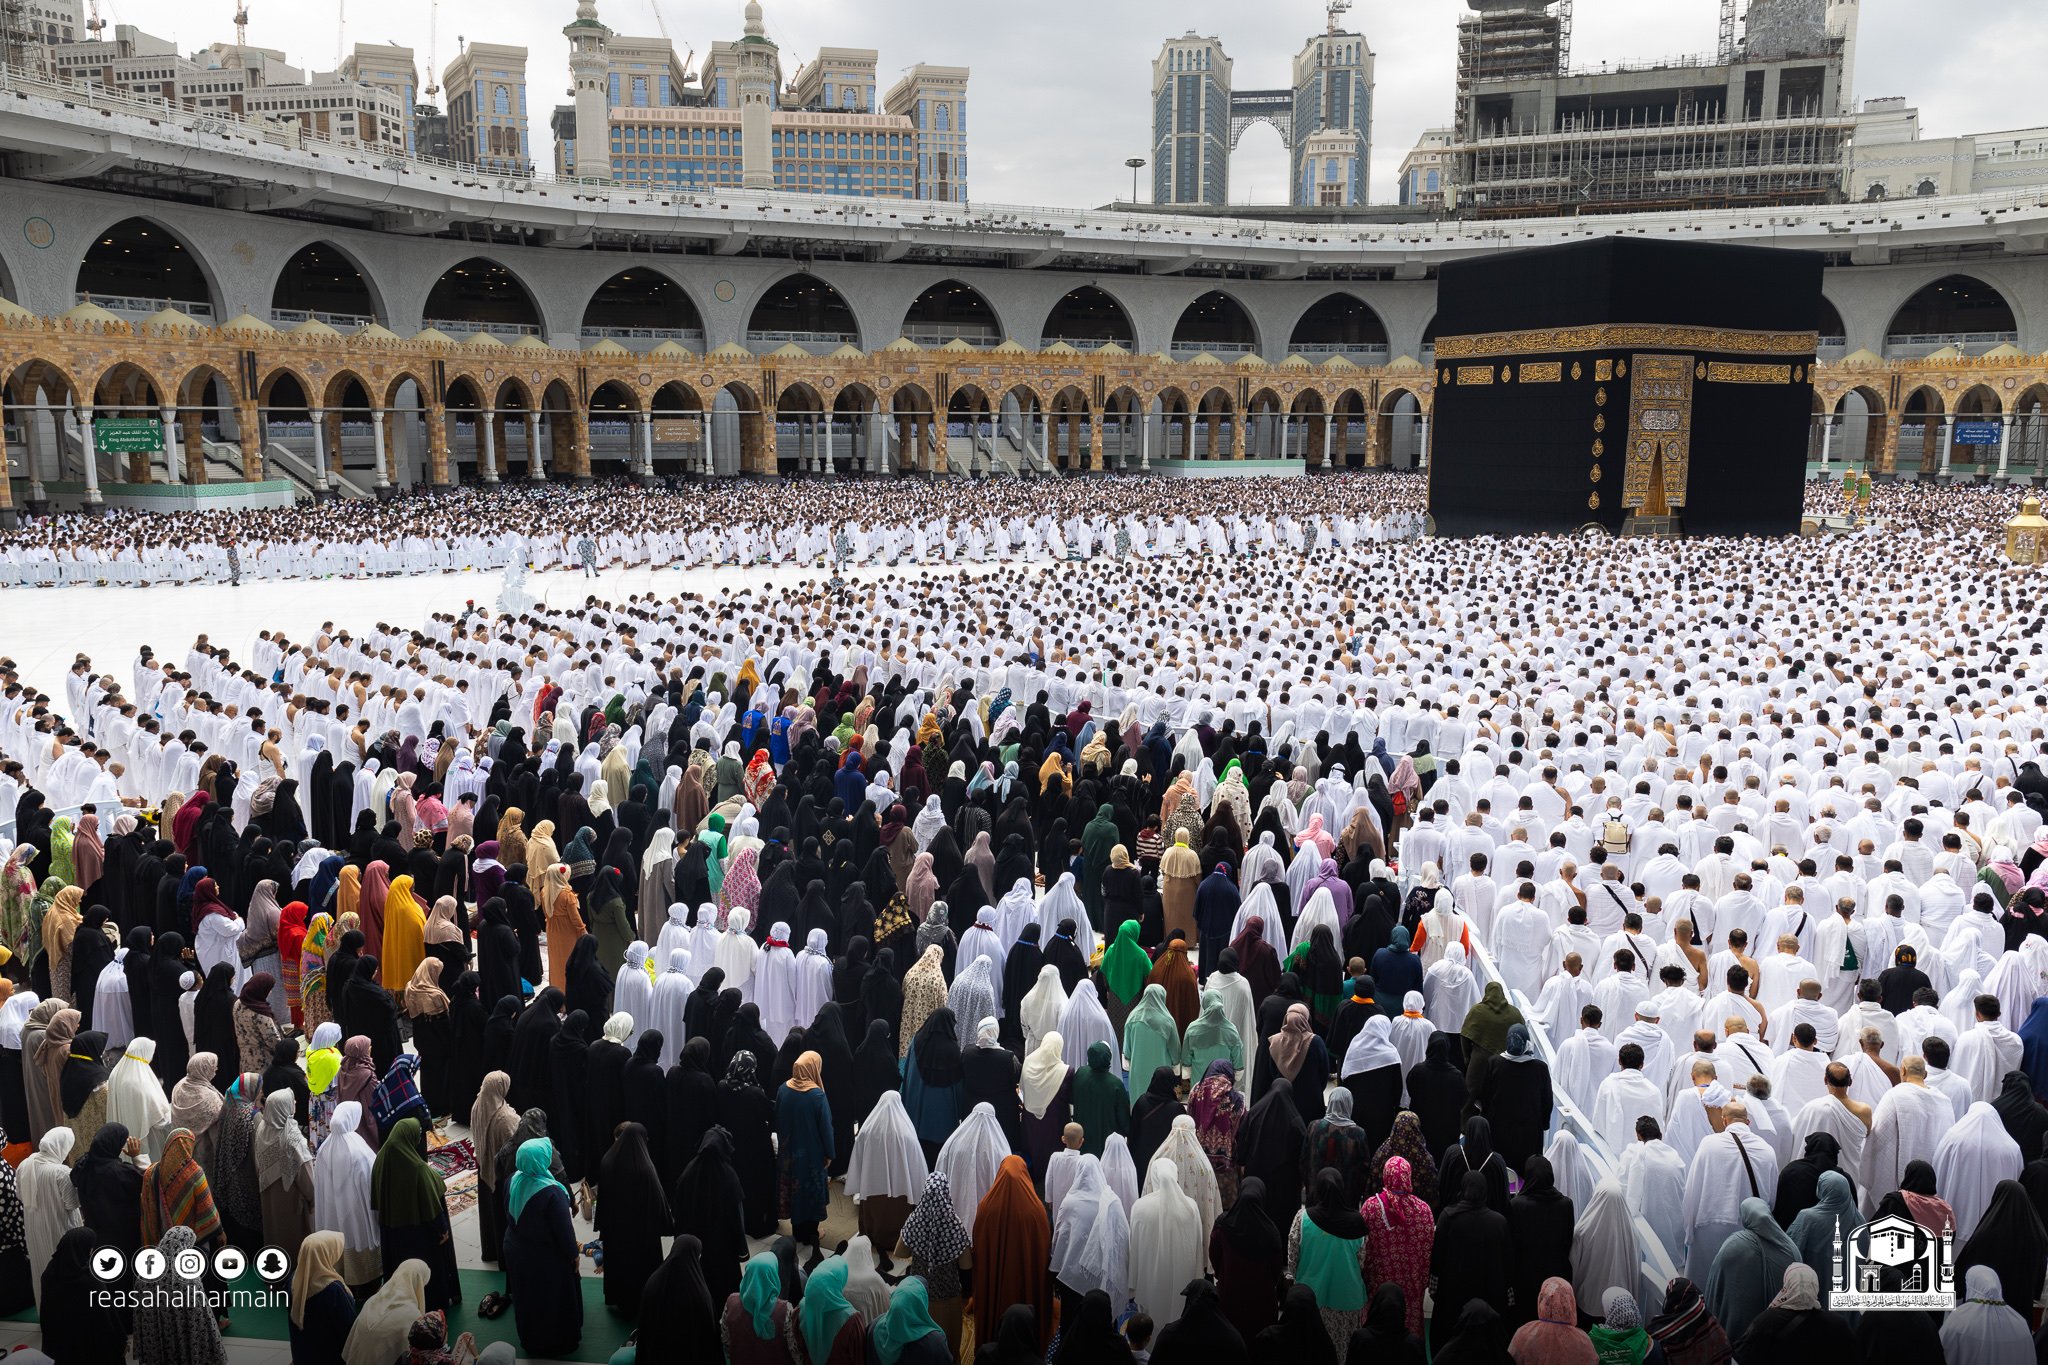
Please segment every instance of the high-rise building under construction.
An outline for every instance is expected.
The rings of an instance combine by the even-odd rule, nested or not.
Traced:
[[[1460,19],[1451,181],[1457,207],[1478,213],[1572,212],[1824,201],[1841,197],[1845,147],[1853,125],[1852,72],[1858,0],[1751,0],[1738,22],[1738,0],[1722,0],[1720,41],[1711,53],[1605,65],[1596,71],[1569,71],[1570,0],[1466,0],[1473,12]]]

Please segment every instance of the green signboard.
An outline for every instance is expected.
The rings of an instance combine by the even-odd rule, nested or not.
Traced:
[[[161,423],[155,419],[95,419],[94,424],[96,450],[103,454],[155,453],[164,450]]]

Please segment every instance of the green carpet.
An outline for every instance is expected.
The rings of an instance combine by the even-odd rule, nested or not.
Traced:
[[[462,1268],[460,1273],[464,1302],[449,1312],[450,1343],[466,1330],[475,1336],[479,1349],[502,1340],[519,1349],[514,1312],[510,1308],[494,1322],[477,1318],[474,1309],[487,1293],[503,1289],[503,1276],[495,1272]],[[581,1343],[568,1360],[604,1365],[625,1344],[635,1325],[612,1311],[603,1303],[603,1278],[583,1277],[584,1319]],[[229,1338],[283,1341],[289,1338],[288,1310],[283,1308],[258,1309],[245,1307],[234,1313]],[[36,1310],[30,1309],[4,1320],[31,1324],[38,1321]]]

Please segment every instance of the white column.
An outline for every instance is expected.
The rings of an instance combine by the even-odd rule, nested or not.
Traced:
[[[391,486],[388,474],[385,419],[385,409],[373,406],[371,413],[375,473],[374,486],[380,489]]]
[[[651,408],[640,412],[640,429],[641,473],[651,478],[653,474],[653,445],[652,426],[653,420]]]
[[[1321,468],[1328,470],[1332,464],[1332,456],[1335,425],[1334,414],[1326,413],[1324,419]]]
[[[312,424],[313,458],[315,469],[315,485],[317,492],[324,494],[329,490],[329,480],[324,417],[324,410],[310,408],[309,413]]]
[[[1835,432],[1835,425],[1832,414],[1824,416],[1823,443],[1821,457],[1821,470],[1824,477],[1830,468],[1832,448]]]
[[[185,476],[176,407],[161,408],[164,450],[168,483],[181,484]]]
[[[53,432],[59,428],[60,422],[56,409],[46,407],[46,400],[39,400],[24,410],[26,415],[21,418],[29,481],[28,502],[39,505],[47,503],[47,491],[43,476],[43,430],[42,417],[47,411]]]
[[[2002,415],[1998,454],[1997,477],[2001,482],[2007,478],[2008,468],[2010,436],[2013,423],[2013,414],[2007,413]]]
[[[825,436],[824,443],[824,459],[823,472],[827,478],[836,476],[836,461],[834,447],[835,434],[833,417],[828,416],[823,419]]]
[[[488,484],[495,484],[500,481],[497,466],[497,457],[495,443],[495,413],[493,409],[485,408],[478,413],[483,468],[481,472],[482,481]]]
[[[1943,437],[1939,466],[1939,474],[1945,477],[1950,470],[1955,419],[1951,413],[1942,417]]]
[[[1141,471],[1149,472],[1149,436],[1151,425],[1151,417],[1148,409],[1140,421],[1139,429],[1140,433],[1140,452],[1141,458],[1140,465]]]
[[[539,482],[545,480],[545,466],[541,448],[539,415],[537,411],[527,411],[526,422],[529,474],[530,481]]]
[[[81,406],[77,409],[83,456],[85,493],[84,498],[87,507],[98,507],[104,503],[99,484],[96,444],[92,423],[92,409],[89,404]]]
[[[1430,419],[1426,413],[1419,417],[1417,457],[1417,468],[1427,468],[1429,461],[1429,433]]]
[[[707,476],[714,475],[716,469],[714,440],[713,435],[715,427],[715,396],[713,405],[704,410],[702,420],[702,472]]]

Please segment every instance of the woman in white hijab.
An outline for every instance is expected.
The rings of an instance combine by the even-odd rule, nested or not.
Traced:
[[[1020,1004],[1021,1024],[1027,1054],[1036,1050],[1044,1037],[1057,1031],[1068,1001],[1058,967],[1047,962],[1041,969],[1036,982],[1026,994]]]
[[[667,955],[666,968],[655,981],[644,1027],[660,1030],[662,1039],[661,1064],[664,1070],[673,1066],[685,1042],[684,1020],[688,997],[694,988],[694,983],[687,973],[689,953],[679,947]]]
[[[932,1169],[948,1178],[955,1214],[971,1237],[978,1205],[992,1184],[1003,1159],[1012,1153],[991,1103],[978,1103],[968,1117],[946,1140]]]
[[[797,973],[795,956],[789,945],[790,928],[787,922],[777,921],[773,925],[755,963],[749,997],[759,1006],[763,1031],[778,1047],[792,1028],[810,1022],[808,1017],[800,1018],[797,1013]]]
[[[215,965],[226,962],[234,969],[233,988],[237,991],[249,979],[250,969],[241,963],[240,940],[247,927],[241,916],[224,913],[212,913],[204,916],[197,927],[194,939],[194,951],[199,963],[199,974],[203,980]]]
[[[1025,1110],[1035,1119],[1043,1119],[1072,1073],[1064,1059],[1062,1035],[1056,1030],[1047,1030],[1022,1062],[1019,1090]]]
[[[751,1001],[755,999],[752,976],[762,949],[750,936],[751,915],[743,906],[729,911],[726,931],[718,937],[713,962],[725,972],[724,989],[739,989],[744,1000]]]
[[[1097,936],[1077,889],[1073,873],[1062,874],[1054,886],[1039,903],[1037,917],[1041,927],[1043,942],[1050,943],[1062,921],[1073,922],[1073,940],[1084,960],[1092,959],[1097,943]]]
[[[829,935],[823,927],[810,930],[802,949],[796,953],[795,1021],[807,1029],[815,1019],[821,1007],[831,999],[833,966],[829,951]]]
[[[1453,942],[1440,961],[1426,972],[1423,991],[1426,1017],[1436,1031],[1455,1033],[1459,1031],[1469,1010],[1481,997],[1481,988],[1466,963],[1466,953],[1462,945]]]
[[[344,1365],[388,1365],[409,1353],[409,1335],[412,1325],[424,1312],[424,1292],[432,1273],[425,1262],[411,1258],[397,1266],[386,1284],[360,1308],[343,1350]]]
[[[314,1199],[313,1156],[297,1121],[295,1092],[282,1087],[265,1096],[253,1140],[253,1152],[261,1197],[264,1237],[270,1244],[288,1247],[299,1245],[313,1232]]]
[[[1290,953],[1307,943],[1314,928],[1320,925],[1328,927],[1335,942],[1342,942],[1342,929],[1335,911],[1333,898],[1328,888],[1319,888],[1308,900],[1295,924],[1289,943]]]
[[[659,931],[658,939],[652,950],[653,960],[659,964],[666,964],[670,959],[670,954],[679,948],[689,952],[692,946],[693,937],[689,922],[689,911],[687,906],[678,902],[668,906],[665,919]]]
[[[1033,921],[1036,906],[1032,883],[1027,879],[1019,878],[985,917],[992,926],[999,942],[1000,950],[1004,953],[1017,942],[1025,925]],[[962,957],[968,954],[968,939],[974,936],[975,930],[971,928],[960,944]]]
[[[1162,1327],[1177,1320],[1183,1306],[1182,1293],[1190,1281],[1203,1278],[1206,1242],[1200,1209],[1181,1188],[1177,1167],[1170,1160],[1156,1159],[1148,1171],[1144,1193],[1130,1213],[1129,1266],[1132,1299]]]
[[[1122,1069],[1120,1042],[1100,1001],[1094,980],[1085,978],[1077,984],[1060,1018],[1058,1030],[1063,1042],[1065,1060],[1070,1067],[1078,1068],[1085,1065],[1089,1049],[1096,1042],[1106,1043],[1111,1054],[1110,1072],[1120,1076]]]
[[[1568,1129],[1560,1128],[1544,1151],[1544,1155],[1551,1164],[1556,1187],[1573,1201],[1575,1208],[1583,1210],[1588,1207],[1596,1183],[1595,1174],[1574,1134]]]
[[[1000,1018],[1001,1006],[995,983],[995,971],[989,958],[975,958],[959,970],[948,992],[947,1003],[953,1014],[960,1045],[963,1050],[974,1043],[973,1030],[982,1020]]]
[[[983,906],[977,913],[976,922],[960,937],[956,958],[956,978],[977,961],[986,960],[993,964],[993,979],[1001,980],[1007,956],[1007,948],[1001,933],[1002,913],[1000,906]]]
[[[1085,1157],[1075,1165],[1073,1181],[1055,1213],[1049,1266],[1062,1287],[1079,1297],[1099,1288],[1118,1303],[1129,1296],[1129,1256],[1130,1234],[1128,1213],[1116,1192],[1109,1187],[1099,1158]]]
[[[159,1152],[164,1135],[157,1130],[167,1125],[171,1110],[169,1098],[151,1067],[157,1047],[153,1038],[134,1038],[109,1074],[106,1122],[122,1125],[149,1150]]]
[[[123,1049],[135,1035],[135,1030],[125,960],[130,950],[124,945],[116,951],[114,958],[101,969],[93,989],[93,1026],[107,1034],[107,1048],[110,1053]]]
[[[717,964],[717,949],[725,934],[717,926],[717,909],[714,904],[707,902],[698,906],[693,917],[687,945],[692,966],[696,968],[699,976]]]
[[[1424,1059],[1429,1039],[1437,1030],[1425,1012],[1425,997],[1421,991],[1411,990],[1404,994],[1401,1014],[1390,1020],[1390,1038],[1399,1055],[1403,1081],[1402,1104],[1408,1104],[1406,1078],[1410,1070]]]
[[[44,1271],[64,1233],[82,1225],[78,1193],[71,1180],[67,1161],[76,1142],[76,1133],[69,1127],[59,1126],[46,1131],[36,1151],[30,1154],[17,1169],[17,1184],[22,1203],[31,1285],[39,1301]]]
[[[1946,1365],[2002,1365],[2033,1360],[2034,1341],[2025,1321],[2005,1300],[1999,1275],[1991,1266],[1971,1265],[1965,1274],[1965,1296],[1961,1304],[1948,1314],[1939,1334]]]
[[[347,1248],[342,1258],[342,1277],[351,1287],[374,1283],[383,1273],[379,1224],[371,1203],[371,1175],[376,1157],[357,1130],[363,1114],[360,1101],[347,1101],[337,1106],[331,1119],[329,1135],[321,1145],[315,1161],[315,1230],[341,1232]]]
[[[640,1032],[651,1025],[651,1002],[655,981],[649,970],[649,949],[646,941],[635,939],[625,950],[622,964],[615,977],[613,1002],[615,1011],[627,1014],[632,1022],[629,1036],[622,1041],[629,1051],[636,1045]]]
[[[912,822],[911,831],[920,850],[928,849],[936,835],[946,826],[946,818],[943,812],[941,798],[937,795],[931,795]]]
[[[877,1322],[888,1307],[891,1293],[890,1288],[878,1272],[875,1252],[870,1237],[856,1234],[848,1243],[842,1256],[848,1267],[848,1277],[840,1293],[868,1324]]]
[[[1988,1102],[1974,1101],[1960,1121],[1950,1129],[1937,1146],[1933,1161],[1938,1189],[1954,1214],[1957,1245],[1967,1241],[1987,1207],[1999,1181],[2019,1178],[2024,1164],[2018,1144],[2007,1132],[1997,1112]]]
[[[1127,1215],[1135,1208],[1140,1192],[1135,1165],[1125,1134],[1113,1133],[1106,1139],[1101,1159],[1105,1181],[1118,1197]]]
[[[1271,885],[1262,881],[1255,885],[1242,899],[1232,922],[1230,941],[1234,942],[1241,936],[1252,917],[1260,916],[1264,925],[1267,941],[1272,944],[1277,937],[1281,921]]]
[[[896,1090],[882,1092],[873,1110],[859,1125],[849,1159],[844,1192],[856,1202],[862,1232],[892,1247],[912,1204],[923,1194],[929,1175],[929,1167],[914,1128]]]
[[[1195,1120],[1189,1113],[1174,1117],[1165,1141],[1154,1155],[1155,1168],[1161,1161],[1170,1161],[1176,1170],[1180,1187],[1194,1202],[1201,1215],[1202,1225],[1201,1244],[1205,1274],[1210,1268],[1207,1255],[1209,1236],[1222,1210],[1220,1192],[1213,1164],[1199,1142]]]
[[[1633,1220],[1623,1185],[1611,1177],[1597,1184],[1575,1223],[1571,1247],[1572,1278],[1575,1297],[1581,1302],[1598,1303],[1608,1287],[1618,1287],[1633,1294],[1641,1281],[1641,1256]]]

